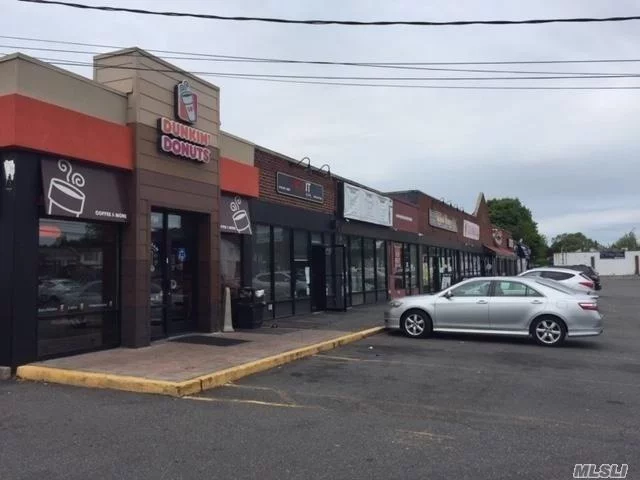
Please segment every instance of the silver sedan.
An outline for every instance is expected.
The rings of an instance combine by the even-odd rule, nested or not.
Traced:
[[[391,301],[385,315],[386,328],[402,330],[409,337],[426,337],[434,331],[525,336],[531,336],[540,344],[546,346],[559,346],[567,337],[596,336],[603,332],[602,316],[598,310],[597,297],[579,293],[554,281],[538,278],[514,277],[484,277],[466,280],[434,295],[411,296]]]

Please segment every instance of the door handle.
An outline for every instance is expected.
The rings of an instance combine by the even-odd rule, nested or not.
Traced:
[[[486,304],[488,303],[487,300],[479,300],[478,299],[477,304]]]
[[[543,302],[539,300],[534,300],[530,302],[533,304],[542,304]]]

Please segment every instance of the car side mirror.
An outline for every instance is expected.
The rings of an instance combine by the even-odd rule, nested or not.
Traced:
[[[453,294],[451,290],[450,290],[446,292],[445,291],[444,297],[448,299],[449,299],[453,297]]]

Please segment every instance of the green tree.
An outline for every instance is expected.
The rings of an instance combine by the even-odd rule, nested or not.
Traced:
[[[489,210],[491,222],[498,227],[503,228],[511,232],[515,241],[522,239],[524,243],[530,247],[532,252],[532,259],[535,263],[546,262],[548,251],[547,243],[545,237],[539,233],[537,224],[533,219],[531,211],[525,206],[521,202],[518,198],[499,198],[489,200],[487,203]]]
[[[634,229],[624,235],[612,244],[612,248],[617,249],[639,250],[640,245],[639,247],[637,239]]]
[[[590,239],[580,232],[574,233],[563,233],[553,238],[550,249],[551,249],[552,253],[565,252],[588,251],[594,248],[596,249],[600,247],[597,241]]]

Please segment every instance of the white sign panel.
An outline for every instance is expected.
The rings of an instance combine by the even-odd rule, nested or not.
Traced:
[[[344,183],[344,201],[343,214],[345,218],[391,227],[393,223],[393,201],[389,198],[350,184]]]
[[[480,240],[480,229],[478,224],[471,222],[467,220],[463,220],[463,234],[465,238],[476,240]]]

